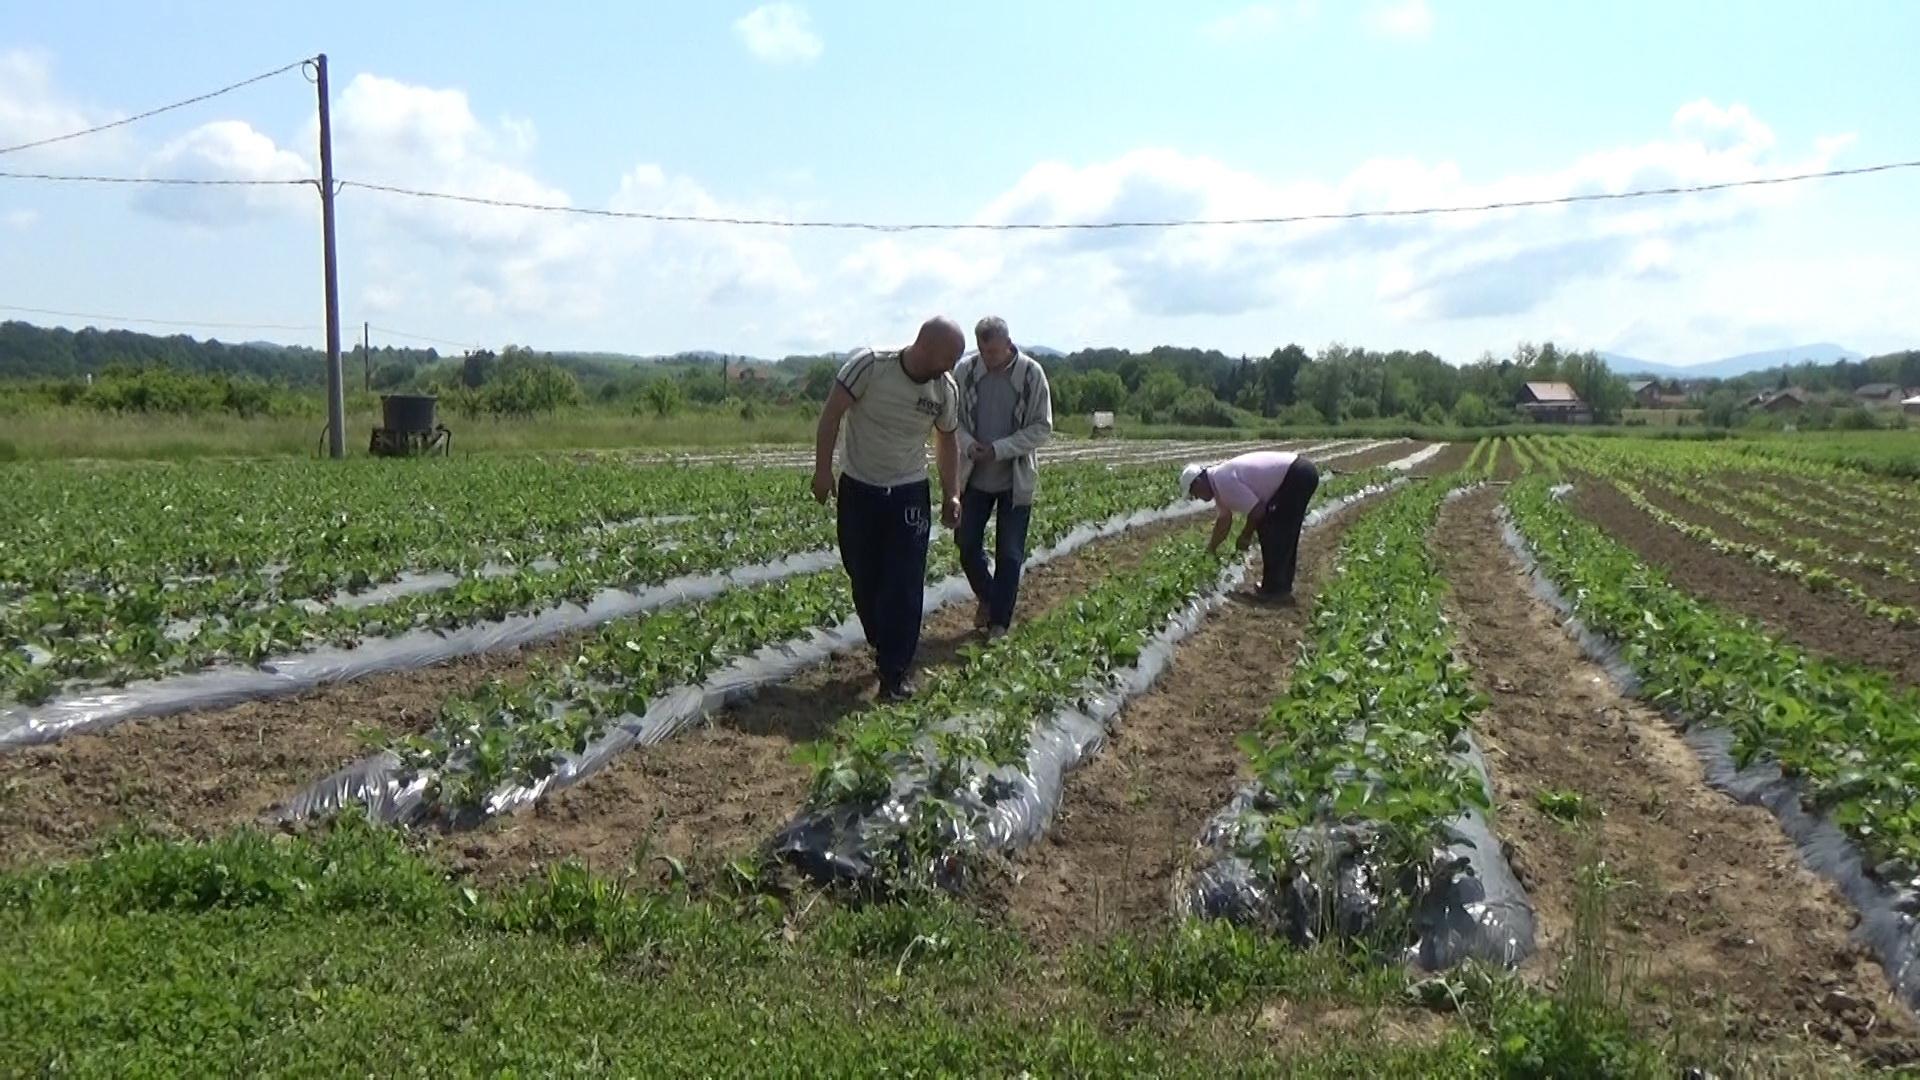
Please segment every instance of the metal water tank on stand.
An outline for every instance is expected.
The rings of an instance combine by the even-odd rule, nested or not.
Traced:
[[[432,395],[393,394],[381,396],[382,426],[373,429],[370,452],[376,456],[417,456],[435,453],[444,455],[450,452],[451,431],[437,422],[437,397]]]

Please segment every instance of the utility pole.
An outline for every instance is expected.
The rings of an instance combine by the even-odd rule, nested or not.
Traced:
[[[327,57],[321,53],[316,59],[319,120],[320,185],[322,202],[328,380],[328,448],[330,458],[339,459],[345,457],[344,412],[344,395],[338,303],[337,262],[328,72]]]
[[[363,390],[370,393],[370,323],[363,321],[363,341],[362,346],[364,370],[363,375]]]

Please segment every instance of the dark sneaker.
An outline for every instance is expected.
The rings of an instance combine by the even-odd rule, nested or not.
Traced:
[[[973,626],[976,631],[984,631],[988,629],[991,620],[990,607],[985,601],[980,601],[977,605]]]
[[[877,698],[882,703],[897,703],[907,701],[913,697],[916,688],[911,678],[905,676],[895,679],[881,678]]]
[[[1277,607],[1292,608],[1297,606],[1297,602],[1290,591],[1285,592],[1276,590],[1271,591],[1262,589],[1257,591],[1252,595],[1255,601],[1264,605]]]

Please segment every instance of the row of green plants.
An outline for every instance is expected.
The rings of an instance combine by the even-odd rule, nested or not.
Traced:
[[[1872,616],[1900,626],[1920,624],[1920,608],[1886,601],[1857,581],[1830,568],[1832,564],[1865,566],[1879,570],[1872,557],[1855,552],[1843,552],[1814,538],[1800,536],[1788,527],[1701,495],[1701,490],[1724,490],[1716,472],[1695,470],[1682,462],[1639,459],[1625,455],[1597,452],[1593,444],[1566,449],[1581,469],[1605,479],[1635,507],[1660,524],[1723,555],[1743,559],[1767,571],[1794,579],[1812,591],[1835,593]],[[1813,556],[1823,566],[1786,555],[1772,548],[1727,537],[1711,526],[1674,513],[1650,499],[1640,481],[1657,485],[1667,496],[1709,512],[1723,514],[1751,530]],[[1903,578],[1910,573],[1902,564],[1887,562],[1884,575]]]
[[[1867,570],[1882,577],[1911,584],[1920,583],[1920,572],[1903,559],[1889,558],[1850,546],[1842,548],[1807,531],[1833,529],[1827,515],[1792,504],[1763,492],[1744,489],[1709,476],[1702,476],[1691,488],[1666,486],[1678,496],[1705,510],[1730,519],[1751,532],[1827,563]]]
[[[1813,657],[1764,633],[1756,624],[1713,609],[1671,585],[1663,575],[1553,497],[1544,480],[1518,483],[1507,496],[1508,511],[1542,570],[1588,627],[1612,641],[1642,684],[1644,696],[1687,721],[1723,726],[1732,733],[1734,758],[1741,767],[1766,757],[1803,783],[1803,797],[1812,808],[1825,811],[1876,859],[1892,861],[1888,874],[1907,877],[1920,862],[1920,702],[1920,694],[1896,686],[1882,673]]]
[[[563,602],[584,602],[603,589],[649,586],[683,575],[718,571],[830,546],[834,535],[831,520],[817,512],[760,527],[689,534],[676,544],[637,543],[593,552],[589,557],[551,569],[464,578],[448,589],[402,596],[366,606],[330,606],[316,610],[296,602],[238,608],[201,618],[188,634],[169,634],[167,622],[151,607],[121,604],[110,620],[91,619],[92,629],[56,610],[29,603],[7,614],[8,649],[0,654],[0,698],[36,704],[65,689],[195,671],[220,663],[254,664],[321,645],[345,647],[421,629],[448,631],[468,624],[547,609]],[[38,663],[21,644],[30,644],[44,653]]]
[[[1658,452],[1623,452],[1620,448],[1582,441],[1561,448],[1590,470],[1633,478],[1658,478],[1671,495],[1732,519],[1751,530],[1823,561],[1868,569],[1887,577],[1910,582],[1920,578],[1909,565],[1860,551],[1844,550],[1805,534],[1808,528],[1823,530],[1866,544],[1900,546],[1896,538],[1904,536],[1920,539],[1920,529],[1904,524],[1899,498],[1873,494],[1858,482],[1864,478],[1836,476],[1832,466],[1814,465],[1790,472],[1791,480],[1771,461],[1757,467],[1752,459],[1703,446],[1687,453],[1665,448]],[[1920,555],[1920,544],[1906,550]]]
[[[1804,507],[1816,513],[1828,529],[1856,538],[1906,550],[1920,558],[1920,519],[1911,522],[1900,516],[1888,516],[1884,505],[1874,501],[1863,505],[1852,502],[1827,487],[1779,478],[1762,476],[1749,478],[1749,490]]]
[[[547,553],[544,544],[591,529],[653,515],[732,511],[803,502],[806,490],[790,473],[716,466],[638,466],[613,458],[585,459],[527,455],[406,461],[357,459],[336,463],[263,459],[177,463],[32,463],[0,467],[11,510],[0,522],[0,600],[35,591],[103,591],[152,585],[179,589],[206,575],[253,575],[280,580],[277,596],[318,597],[375,583],[401,570],[469,570],[489,561],[521,563]]]
[[[449,587],[362,605],[314,605],[307,596],[267,598],[246,586],[268,580],[255,575],[231,574],[182,588],[151,579],[145,586],[37,591],[0,609],[0,701],[41,702],[62,690],[188,672],[223,663],[256,663],[321,645],[345,646],[420,629],[441,630],[588,599],[603,589],[642,587],[687,574],[711,572],[832,546],[832,516],[791,494],[801,488],[791,470],[659,469],[639,472],[620,465],[631,483],[670,487],[671,500],[656,507],[698,512],[695,521],[605,528],[587,524],[520,534],[529,549],[515,554],[495,547],[493,561],[540,552],[543,559],[559,555],[557,567],[519,561],[511,573],[467,575]],[[1057,510],[1071,510],[1071,524],[1165,504],[1165,470],[1084,463],[1050,470],[1043,519],[1060,522]],[[335,546],[334,574],[354,558]],[[951,567],[935,559],[929,574],[945,577]],[[374,576],[363,565],[352,573],[358,582]]]
[[[1811,591],[1835,593],[1870,615],[1899,626],[1920,624],[1920,609],[1886,602],[1853,580],[1825,568],[1783,555],[1766,546],[1730,539],[1708,526],[1677,515],[1649,499],[1643,489],[1615,475],[1609,481],[1632,505],[1660,524],[1721,554],[1746,560],[1769,572],[1796,580]]]
[[[830,739],[804,749],[803,756],[815,769],[808,804],[816,810],[848,806],[876,809],[902,781],[918,794],[900,817],[897,850],[881,853],[880,872],[911,876],[923,873],[931,855],[952,864],[983,853],[951,849],[953,838],[970,836],[987,795],[982,772],[1023,763],[1036,727],[1093,692],[1106,689],[1115,673],[1136,664],[1144,647],[1192,602],[1220,584],[1223,554],[1209,554],[1201,531],[1191,529],[1157,544],[1137,567],[1107,575],[1093,590],[1017,627],[1005,637],[966,652],[962,664],[929,673],[918,695],[908,702],[879,706],[844,718]],[[1316,492],[1319,500],[1343,499],[1382,479],[1369,473],[1332,478]]]
[[[655,695],[674,688],[700,685],[713,671],[747,654],[851,619],[853,610],[845,575],[835,569],[729,591],[709,600],[609,623],[565,662],[534,661],[523,679],[492,682],[474,693],[446,699],[436,724],[426,733],[399,738],[375,737],[375,746],[394,752],[408,771],[430,776],[429,803],[434,813],[483,810],[489,796],[504,787],[530,785],[551,774],[569,754],[582,753],[624,715],[642,715]],[[1036,507],[1028,538],[1035,551],[1054,545],[1075,528],[1166,505],[1165,475],[1144,471],[1087,473],[1078,483],[1054,483]],[[959,573],[956,547],[943,542],[929,555],[928,577],[938,581]]]
[[[1341,825],[1362,836],[1385,873],[1384,900],[1405,912],[1455,872],[1435,852],[1447,843],[1447,823],[1471,807],[1487,808],[1488,794],[1460,754],[1484,700],[1473,688],[1444,611],[1445,585],[1427,540],[1442,501],[1461,479],[1435,479],[1407,488],[1351,527],[1340,548],[1337,573],[1319,589],[1308,631],[1285,694],[1243,742],[1257,790],[1233,833],[1233,846],[1263,880],[1280,886],[1309,871],[1322,855],[1301,839],[1302,830]]]

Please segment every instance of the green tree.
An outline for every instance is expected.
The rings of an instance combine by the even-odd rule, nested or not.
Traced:
[[[1471,391],[1461,394],[1457,399],[1453,408],[1453,420],[1456,425],[1467,428],[1488,426],[1492,423],[1493,413],[1487,402],[1480,394]]]
[[[642,393],[643,400],[654,412],[657,416],[663,419],[672,416],[680,408],[682,401],[682,393],[679,383],[673,379],[661,377],[650,380]]]
[[[1081,404],[1083,393],[1083,385],[1086,377],[1063,371],[1050,378],[1049,385],[1054,413],[1061,415],[1070,415],[1081,411]]]
[[[824,402],[830,395],[838,373],[838,366],[832,362],[822,361],[809,364],[803,377],[802,392],[806,398],[813,401]]]
[[[1113,371],[1095,371],[1084,376],[1080,384],[1080,407],[1084,412],[1119,410],[1127,399],[1128,390],[1122,378]]]
[[[493,371],[496,361],[494,354],[488,350],[477,350],[466,355],[462,361],[461,376],[461,384],[470,389],[477,389],[485,385]]]
[[[1143,380],[1134,395],[1133,406],[1143,419],[1150,422],[1170,411],[1175,401],[1188,389],[1177,375],[1168,370],[1155,370]]]

